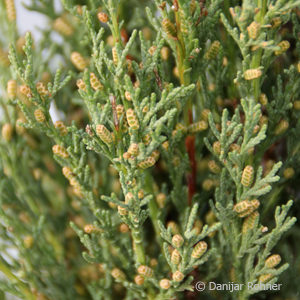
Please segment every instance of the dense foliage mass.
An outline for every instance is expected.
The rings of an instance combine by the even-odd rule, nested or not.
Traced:
[[[29,11],[41,13],[48,21],[48,27],[41,30],[42,38],[36,41],[30,32],[22,37],[18,31],[14,0],[0,0],[0,102],[2,111],[0,149],[0,273],[0,299],[12,294],[21,299],[35,300],[134,299],[295,299],[299,298],[299,225],[295,224],[299,206],[300,152],[300,0],[143,0],[93,0],[87,1],[63,0],[61,9],[54,7],[54,0],[31,0],[26,7]],[[234,291],[208,290],[208,282],[239,284],[244,287]],[[256,284],[281,284],[280,290],[274,291],[246,288],[249,282]],[[207,287],[202,293],[195,288],[201,280]]]

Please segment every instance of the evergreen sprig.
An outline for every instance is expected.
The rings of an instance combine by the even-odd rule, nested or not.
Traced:
[[[283,288],[277,295],[298,297],[289,285],[297,282],[299,260],[297,256],[298,227],[294,216],[298,209],[299,152],[300,69],[299,56],[299,1],[242,1],[238,7],[235,1],[156,0],[138,1],[89,1],[83,5],[74,0],[62,0],[62,11],[57,10],[53,0],[28,2],[25,8],[43,15],[49,22],[48,28],[41,30],[42,38],[36,41],[31,33],[21,36],[16,25],[16,12],[13,0],[1,0],[0,5],[0,103],[1,107],[0,172],[0,271],[4,276],[0,281],[0,299],[11,293],[21,299],[184,299],[190,296],[199,299],[227,297],[231,299],[246,300],[259,291],[266,298],[268,291],[247,288],[248,283],[272,285],[283,281]],[[196,281],[241,284],[244,288],[234,291],[196,291]],[[291,272],[285,272],[287,279],[280,275],[290,267]],[[290,238],[280,242],[288,232]]]

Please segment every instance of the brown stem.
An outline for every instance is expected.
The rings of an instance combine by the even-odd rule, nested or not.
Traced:
[[[192,202],[192,198],[196,191],[196,168],[195,149],[195,136],[187,136],[185,142],[186,147],[189,157],[191,172],[187,174],[188,190],[188,203],[191,207]]]

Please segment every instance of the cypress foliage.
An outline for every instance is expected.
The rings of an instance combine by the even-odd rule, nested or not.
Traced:
[[[249,289],[248,284],[282,283],[281,289],[276,291],[277,297],[297,297],[299,270],[299,225],[295,224],[299,198],[300,160],[300,41],[299,0],[249,1],[213,0],[144,0],[97,0],[91,1],[61,0],[63,11],[56,10],[53,0],[28,1],[27,10],[41,14],[50,22],[38,41],[29,33],[21,37],[17,27],[18,14],[13,0],[0,0],[0,103],[1,107],[0,172],[0,291],[1,300],[11,294],[21,299],[73,300],[100,299],[224,299],[249,300],[256,293],[265,298],[276,294],[267,290]],[[199,282],[238,283],[244,287],[233,291],[196,291]],[[50,111],[50,105],[55,105],[60,113],[59,122]],[[60,67],[55,63],[58,55],[61,59]],[[61,38],[53,38],[52,31]]]

